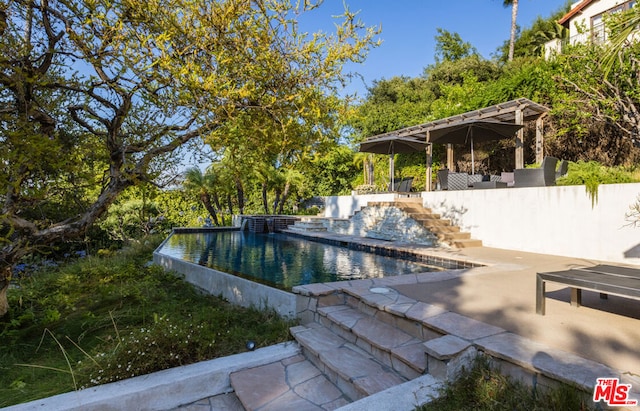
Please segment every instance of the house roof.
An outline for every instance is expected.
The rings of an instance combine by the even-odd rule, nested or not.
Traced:
[[[525,98],[518,99],[509,101],[480,109],[422,124],[401,129],[366,138],[366,142],[391,135],[403,137],[412,137],[422,139],[426,138],[426,132],[437,127],[441,127],[444,125],[453,125],[467,120],[476,119],[491,119],[503,122],[516,123],[516,111],[521,110],[525,121],[535,120],[545,114],[550,109]]]
[[[569,22],[571,18],[575,16],[577,14],[581,13],[584,8],[594,1],[595,0],[584,0],[577,4],[576,6],[572,7],[570,11],[561,18],[558,22],[560,25],[564,25]]]

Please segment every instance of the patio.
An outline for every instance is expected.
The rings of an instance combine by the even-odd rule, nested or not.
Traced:
[[[454,144],[469,146],[471,154],[471,174],[468,178],[474,179],[478,177],[474,162],[474,141],[481,142],[514,138],[515,142],[515,168],[511,170],[501,170],[510,172],[524,169],[524,127],[526,123],[535,121],[535,161],[541,163],[544,157],[543,119],[549,109],[526,98],[513,100],[465,113],[369,137],[360,144],[360,152],[390,154],[390,191],[394,191],[393,186],[394,173],[393,158],[395,153],[403,153],[416,152],[424,150],[426,155],[426,182],[432,181],[433,144],[447,144],[447,153],[446,170],[455,171],[453,148]],[[478,188],[503,188],[501,183],[488,185],[479,184]],[[426,191],[430,191],[434,188],[432,184],[426,184]],[[393,150],[393,144],[397,144],[402,150]],[[470,188],[476,181],[471,181]]]

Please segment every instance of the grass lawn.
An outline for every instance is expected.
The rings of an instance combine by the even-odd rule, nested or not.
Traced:
[[[236,307],[217,297],[203,294],[173,273],[165,273],[162,268],[148,263],[160,239],[156,238],[117,252],[82,258],[72,262],[24,273],[16,280],[17,287],[9,289],[10,313],[0,320],[0,408],[57,394],[160,370],[246,351],[246,341],[253,340],[259,348],[291,339],[287,330],[293,323],[282,319],[274,313]]]

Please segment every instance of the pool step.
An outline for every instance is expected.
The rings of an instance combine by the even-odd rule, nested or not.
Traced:
[[[303,220],[297,221],[292,225],[287,228],[290,230],[304,232],[323,232],[328,231],[326,227],[323,219],[315,218],[304,218]]]

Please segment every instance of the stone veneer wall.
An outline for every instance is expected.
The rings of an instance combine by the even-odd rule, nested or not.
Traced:
[[[397,207],[381,206],[370,206],[364,208],[348,220],[329,220],[327,224],[327,230],[341,234],[380,239],[392,241],[408,242],[432,246],[437,243],[437,239],[434,234],[425,228]],[[402,230],[398,230],[399,226]]]

